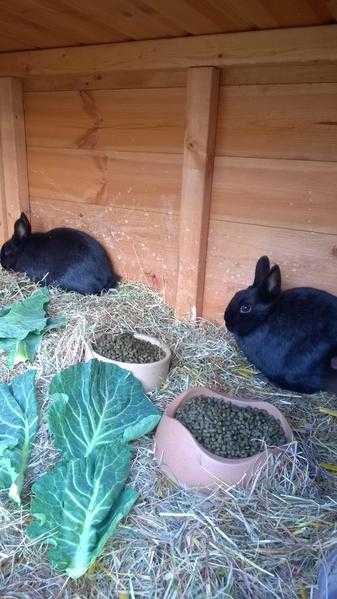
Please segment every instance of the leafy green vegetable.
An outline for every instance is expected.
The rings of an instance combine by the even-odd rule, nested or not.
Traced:
[[[48,414],[49,428],[53,435],[56,447],[61,450],[63,454],[75,457],[88,456],[94,452],[112,443],[117,439],[128,442],[148,433],[158,424],[161,414],[144,393],[141,383],[129,372],[113,364],[101,362],[96,359],[85,363],[77,364],[62,371],[53,378],[49,390],[52,403]]]
[[[0,487],[8,490],[9,497],[20,505],[20,497],[26,468],[30,453],[31,445],[36,433],[38,420],[37,405],[34,388],[36,371],[31,370],[16,378],[8,385],[0,383]]]
[[[49,559],[55,568],[64,572],[73,579],[79,578],[90,566],[101,552],[109,537],[113,534],[121,519],[127,515],[137,498],[137,493],[131,488],[124,489],[130,466],[130,447],[116,443],[112,447],[106,446],[98,454],[92,454],[87,458],[78,458],[63,461],[53,470],[47,473],[33,485],[33,496],[31,511],[36,520],[29,528],[28,533],[31,538],[43,537],[50,546]]]
[[[49,292],[47,288],[41,288],[29,297],[5,309],[0,312],[0,350],[5,351],[8,355],[8,367],[12,368],[17,364],[28,360],[32,362],[35,357],[41,342],[43,335],[52,328],[57,328],[65,325],[65,320],[62,316],[54,319],[47,318],[45,311],[50,299]]]

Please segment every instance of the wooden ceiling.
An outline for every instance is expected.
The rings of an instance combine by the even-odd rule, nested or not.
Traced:
[[[336,22],[337,16],[337,0],[9,0],[0,0],[0,51],[24,50],[141,40],[266,29],[321,25]]]

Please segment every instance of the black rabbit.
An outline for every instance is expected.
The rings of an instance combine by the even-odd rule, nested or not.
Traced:
[[[234,335],[240,348],[250,361],[270,380],[281,387],[301,393],[312,393],[322,390],[337,392],[337,372],[335,368],[337,352],[337,297],[327,292],[311,288],[298,288],[282,291],[280,267],[276,265],[271,268],[268,257],[262,256],[257,263],[253,285],[237,293],[228,305],[224,315],[226,326]]]
[[[83,232],[69,228],[56,228],[44,233],[31,233],[31,224],[23,212],[15,223],[13,237],[2,246],[0,258],[2,267],[6,269],[27,274],[30,279],[48,285],[55,285],[67,291],[74,291],[84,294],[96,294],[117,286],[120,278],[115,272],[104,249],[94,238]]]

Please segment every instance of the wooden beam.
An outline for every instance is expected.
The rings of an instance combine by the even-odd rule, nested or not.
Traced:
[[[193,319],[202,314],[208,231],[215,144],[219,85],[219,71],[212,67],[190,69],[187,82],[186,127],[185,136],[180,219],[178,285],[177,289],[176,312],[178,318],[187,317]]]
[[[21,211],[25,211],[29,216],[29,205],[25,135],[23,103],[23,94],[21,81],[13,78],[0,78],[0,189],[1,211],[1,222],[0,233],[2,242],[12,235],[14,223]]]
[[[78,75],[84,73],[88,76],[92,74],[119,71],[165,69],[177,69],[209,65],[223,67],[234,65],[289,64],[293,63],[298,64],[332,62],[337,60],[337,24],[323,26],[209,35],[195,36],[179,38],[107,44],[80,47],[0,53],[0,76],[14,76],[26,78],[34,76]]]

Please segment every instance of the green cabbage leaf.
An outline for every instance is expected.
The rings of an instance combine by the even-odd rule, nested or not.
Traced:
[[[65,459],[52,470],[40,478],[33,486],[33,495],[31,511],[35,520],[28,529],[30,538],[44,540],[49,544],[48,556],[52,564],[56,569],[66,573],[71,578],[76,579],[83,575],[102,551],[108,539],[115,531],[119,523],[128,513],[137,499],[137,493],[131,488],[124,488],[129,473],[131,448],[123,444],[116,443],[112,446],[105,446],[103,450],[86,458]]]
[[[49,388],[50,397],[52,401],[48,414],[49,431],[53,434],[55,445],[65,455],[76,457],[86,457],[117,440],[126,443],[148,433],[155,428],[161,417],[160,411],[156,408],[145,394],[141,383],[129,372],[113,364],[101,362],[95,359],[85,363],[77,364],[62,371],[53,378]]]
[[[0,350],[7,352],[7,359],[8,367],[13,368],[17,363],[28,361],[32,362],[35,358],[44,334],[53,328],[57,328],[65,325],[66,321],[64,317],[51,318],[47,318],[46,311],[50,298],[49,292],[47,288],[40,288],[30,296],[6,308],[0,312]]]
[[[0,488],[8,489],[8,496],[20,506],[21,501],[20,497],[27,465],[30,454],[32,442],[36,434],[38,422],[38,412],[35,394],[35,381],[36,371],[31,370],[16,378],[8,385],[0,383]]]

